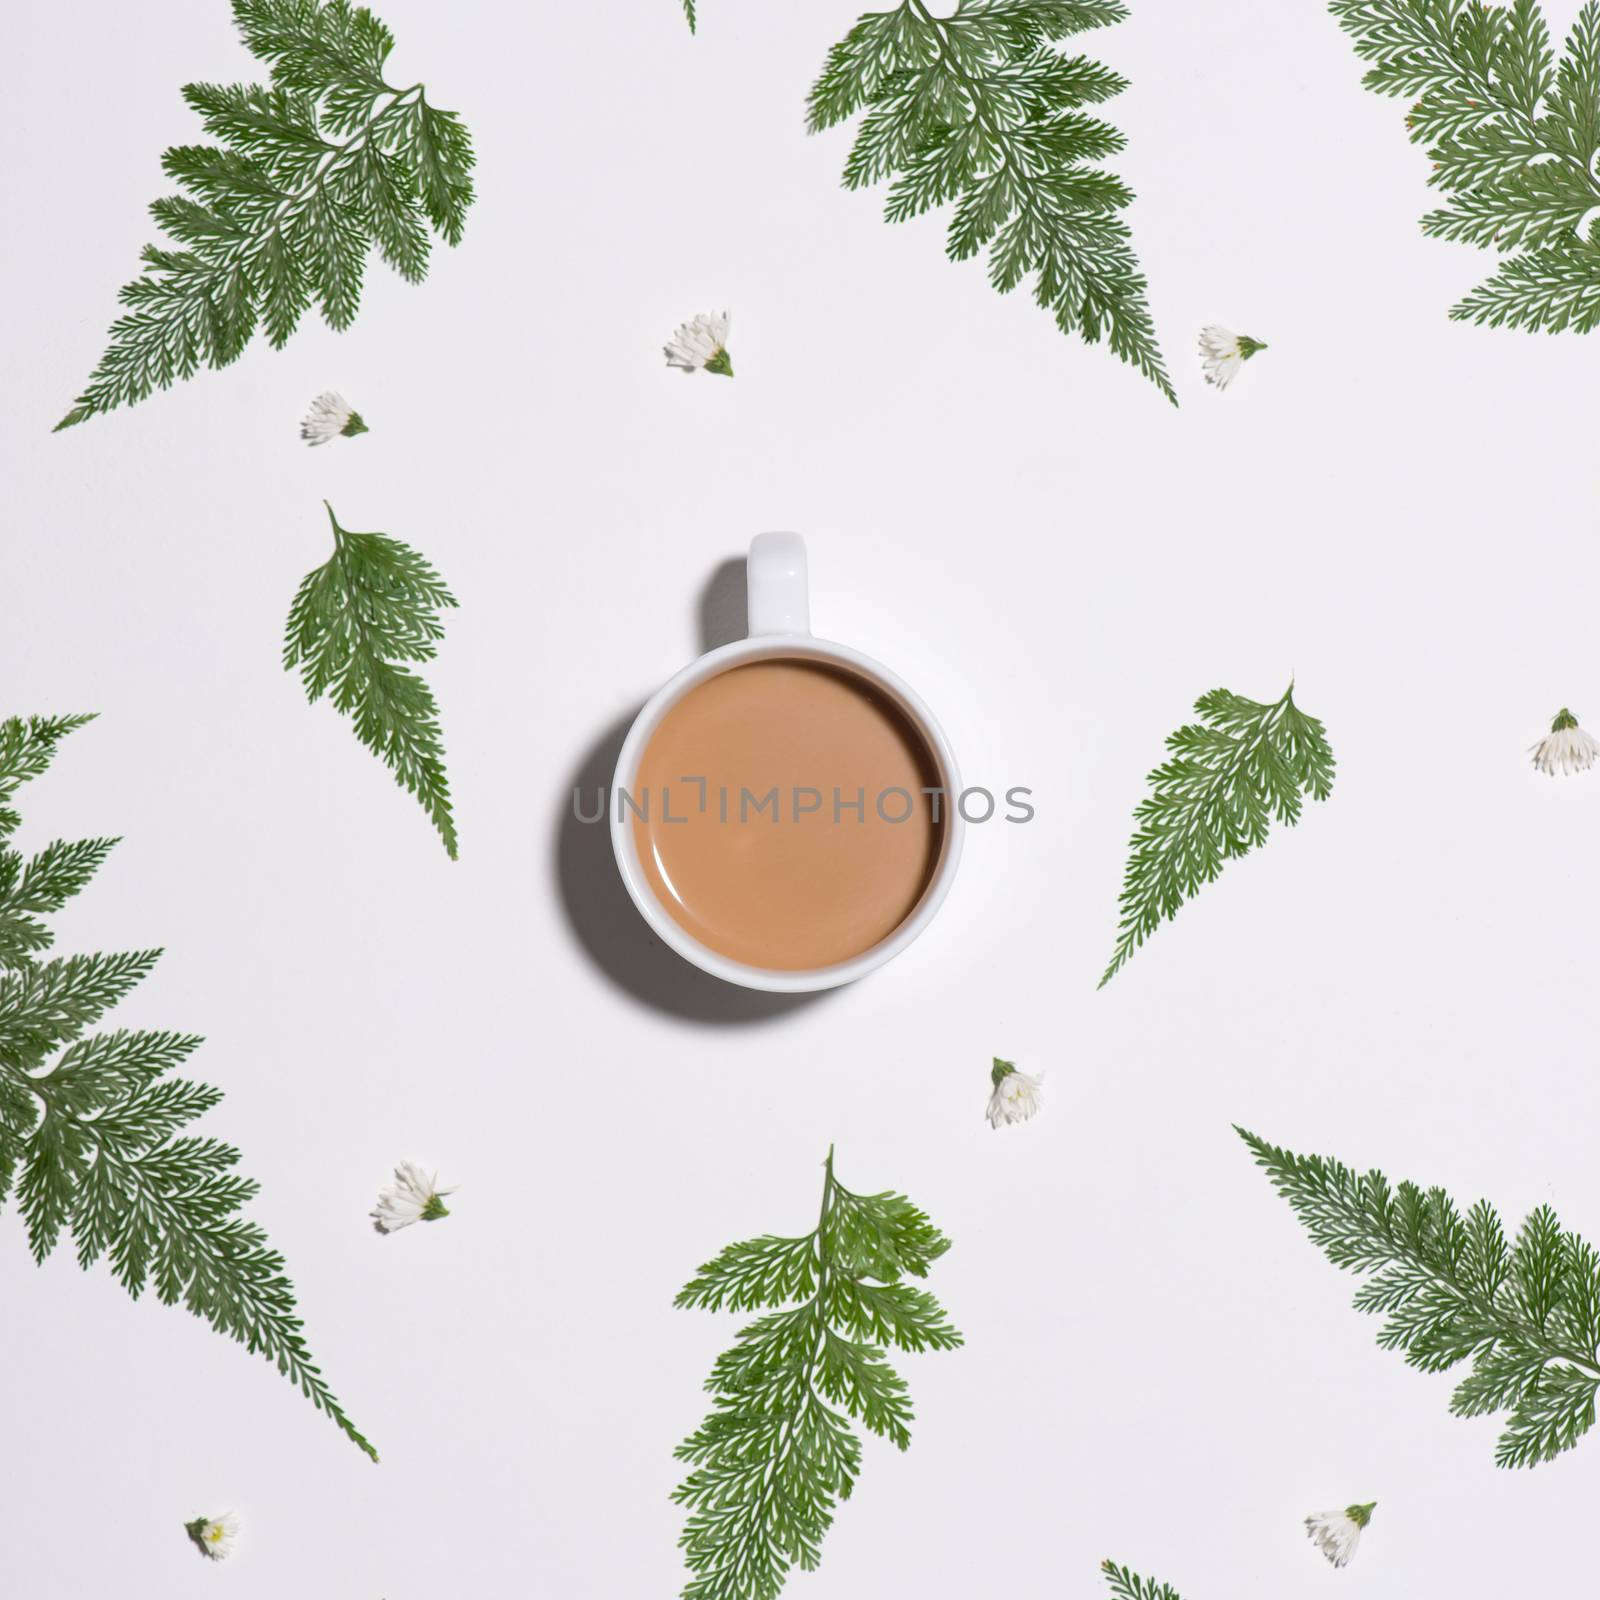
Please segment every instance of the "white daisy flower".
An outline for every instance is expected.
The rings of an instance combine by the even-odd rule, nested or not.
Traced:
[[[1254,338],[1235,334],[1222,325],[1212,324],[1202,329],[1199,345],[1206,381],[1224,390],[1234,379],[1244,363],[1267,346]]]
[[[728,312],[702,314],[681,325],[664,349],[668,364],[688,372],[702,370],[732,377],[733,371],[726,347],[730,324]]]
[[[196,1519],[185,1525],[185,1531],[208,1558],[219,1561],[227,1558],[234,1549],[239,1531],[239,1521],[231,1512],[217,1517]]]
[[[1533,763],[1537,769],[1552,777],[1559,771],[1569,775],[1591,768],[1600,754],[1600,742],[1579,726],[1576,718],[1567,708],[1562,708],[1552,722],[1551,732],[1532,748]]]
[[[1364,1529],[1370,1521],[1376,1502],[1352,1505],[1342,1510],[1330,1510],[1314,1514],[1304,1519],[1308,1535],[1335,1568],[1344,1568],[1355,1555]]]
[[[317,397],[301,425],[301,438],[313,446],[324,444],[337,436],[350,436],[369,431],[363,419],[337,392],[328,391]]]
[[[429,1176],[413,1163],[404,1161],[395,1170],[395,1187],[381,1192],[377,1208],[371,1213],[377,1232],[389,1234],[420,1221],[433,1221],[450,1215],[441,1198],[454,1192],[454,1188],[439,1188],[436,1176]]]
[[[1017,1070],[1012,1063],[994,1057],[991,1076],[993,1087],[986,1114],[993,1128],[998,1130],[1001,1126],[1028,1121],[1037,1113],[1042,1103],[1042,1077],[1034,1077]]]

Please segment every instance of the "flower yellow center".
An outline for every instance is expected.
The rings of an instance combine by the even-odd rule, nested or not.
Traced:
[[[214,1525],[206,1531],[205,1537],[212,1543],[220,1543],[224,1537],[225,1533],[224,1528],[219,1525]]]

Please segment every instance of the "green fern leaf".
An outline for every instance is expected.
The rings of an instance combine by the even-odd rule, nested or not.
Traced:
[[[39,937],[35,915],[54,911],[85,886],[115,840],[52,843],[28,861],[12,847],[0,848],[0,1206],[14,1192],[34,1259],[42,1263],[69,1231],[85,1269],[103,1256],[134,1298],[151,1286],[163,1304],[179,1303],[272,1363],[375,1461],[377,1453],[339,1406],[307,1349],[284,1264],[259,1228],[236,1216],[257,1185],[232,1173],[238,1151],[214,1139],[178,1135],[222,1097],[213,1087],[165,1076],[201,1044],[198,1037],[149,1030],[88,1034],[99,1018],[150,971],[159,951],[36,960],[50,936]],[[0,721],[0,803],[47,766],[61,738],[88,718]],[[16,826],[14,813],[1,812],[7,835]]]
[[[289,613],[284,668],[299,667],[311,703],[329,693],[338,711],[352,717],[358,737],[394,771],[397,781],[421,802],[454,860],[458,852],[436,704],[428,684],[400,663],[431,661],[443,633],[439,611],[457,604],[429,563],[411,548],[381,533],[353,533],[342,528],[328,505],[335,545],[333,557],[303,580]]]
[[[1453,319],[1533,330],[1587,332],[1600,322],[1600,229],[1583,226],[1600,199],[1593,159],[1600,150],[1600,0],[1584,4],[1557,64],[1539,0],[1517,0],[1505,7],[1464,0],[1332,0],[1331,11],[1354,40],[1358,55],[1372,64],[1364,82],[1377,93],[1415,97],[1407,121],[1413,141],[1428,146],[1432,183],[1452,199],[1423,218],[1424,233],[1497,251],[1509,257],[1487,281],[1451,309]]]
[[[1323,801],[1331,791],[1335,764],[1321,722],[1300,712],[1292,700],[1292,686],[1276,704],[1260,704],[1219,689],[1201,697],[1194,707],[1205,723],[1182,726],[1166,740],[1172,758],[1148,775],[1153,793],[1135,809],[1136,828],[1120,897],[1121,919],[1114,955],[1100,981],[1102,987],[1158,927],[1219,874],[1224,863],[1265,842],[1272,819],[1291,825],[1299,820],[1303,794]]]
[[[1114,1600],[1182,1600],[1170,1586],[1152,1579],[1146,1579],[1109,1559],[1101,1564]]]
[[[1127,86],[1122,77],[1082,57],[1067,57],[1053,46],[1067,36],[1120,21],[1128,14],[1121,0],[958,0],[953,14],[937,19],[921,0],[905,0],[890,11],[867,14],[831,51],[808,100],[810,130],[820,131],[865,111],[843,175],[850,189],[891,180],[884,215],[897,222],[954,202],[946,253],[957,262],[989,249],[989,281],[1003,293],[1033,275],[1035,298],[1064,332],[1101,342],[1148,377],[1176,405],[1146,303],[1146,285],[1120,213],[1134,197],[1120,178],[1093,165],[1122,150],[1123,135],[1080,108],[1107,100]]]
[[[372,245],[407,281],[419,282],[426,272],[431,247],[426,222],[451,245],[458,244],[473,193],[471,140],[455,114],[431,106],[420,83],[397,89],[383,75],[393,38],[380,20],[346,0],[233,0],[233,14],[246,46],[270,68],[271,86],[190,84],[182,93],[217,144],[173,147],[163,156],[163,170],[187,192],[155,201],[151,215],[182,250],[146,247],[144,274],[120,291],[127,313],[112,325],[109,348],[57,431],[191,377],[203,364],[220,368],[239,358],[260,323],[273,347],[281,347],[315,299],[331,327],[343,331],[356,316],[367,255]]]
[[[1247,1147],[1332,1262],[1367,1277],[1354,1302],[1357,1309],[1385,1317],[1377,1342],[1424,1372],[1442,1372],[1469,1361],[1472,1368],[1453,1393],[1452,1413],[1465,1417],[1510,1413],[1495,1456],[1501,1467],[1532,1466],[1568,1450],[1593,1426],[1600,1383],[1600,1257],[1588,1243],[1563,1231],[1549,1207],[1535,1209],[1509,1246],[1497,1213],[1482,1200],[1463,1217],[1442,1189],[1402,1183],[1394,1190],[1380,1173],[1359,1174],[1333,1160],[1292,1154],[1239,1128]]]
[[[886,1362],[885,1344],[912,1351],[956,1349],[963,1340],[932,1295],[902,1280],[923,1276],[950,1245],[921,1211],[899,1194],[857,1195],[838,1183],[829,1151],[817,1229],[793,1239],[768,1236],[732,1245],[704,1266],[677,1298],[678,1307],[769,1311],[740,1332],[737,1344],[717,1360],[707,1385],[717,1408],[675,1454],[695,1468],[673,1497],[692,1511],[680,1542],[691,1577],[682,1600],[774,1600],[793,1565],[813,1570],[837,1501],[848,1498],[859,1470],[861,1447],[849,1419],[907,1449],[912,1412],[905,1383]]]
[[[683,8],[691,33],[697,31],[696,0],[682,0]]]

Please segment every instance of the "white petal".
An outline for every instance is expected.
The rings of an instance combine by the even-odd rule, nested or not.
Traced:
[[[1362,1528],[1343,1510],[1333,1510],[1314,1514],[1306,1518],[1305,1524],[1310,1538],[1334,1567],[1343,1569],[1355,1555],[1360,1541]]]
[[[669,365],[691,372],[703,369],[726,344],[731,320],[728,312],[703,313],[680,326],[663,350]]]
[[[322,444],[339,435],[350,419],[353,410],[340,394],[329,390],[316,398],[301,425],[301,437],[312,445]]]
[[[442,1188],[438,1186],[436,1174],[429,1175],[415,1163],[407,1161],[396,1167],[394,1187],[381,1192],[376,1208],[369,1215],[379,1233],[389,1234],[418,1222],[434,1197],[454,1193],[454,1187]]]
[[[1036,1078],[1013,1069],[1002,1077],[994,1087],[985,1112],[993,1128],[1024,1122],[1031,1119],[1042,1106],[1042,1078]]]
[[[1568,775],[1591,769],[1600,755],[1600,742],[1579,725],[1554,731],[1544,737],[1533,749],[1533,763],[1537,769],[1552,777],[1558,772]]]
[[[198,1531],[198,1541],[205,1554],[214,1560],[225,1560],[234,1549],[239,1531],[239,1521],[231,1512],[218,1517],[207,1519]]]

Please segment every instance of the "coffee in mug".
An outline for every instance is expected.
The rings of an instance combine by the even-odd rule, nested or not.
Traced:
[[[748,567],[750,637],[708,653],[676,676],[643,707],[624,743],[612,788],[610,820],[618,866],[634,903],[664,942],[705,971],[748,987],[784,992],[816,990],[852,981],[888,961],[918,937],[945,898],[959,860],[964,825],[956,801],[961,789],[953,754],[933,715],[909,687],[867,655],[810,635],[805,548],[796,534],[764,534],[752,541]]]
[[[678,924],[703,945],[742,964],[787,971],[829,967],[860,957],[902,926],[934,882],[944,846],[944,815],[937,760],[910,719],[869,680],[823,661],[779,657],[735,665],[692,688],[664,714],[638,762],[634,841],[649,887]]]

